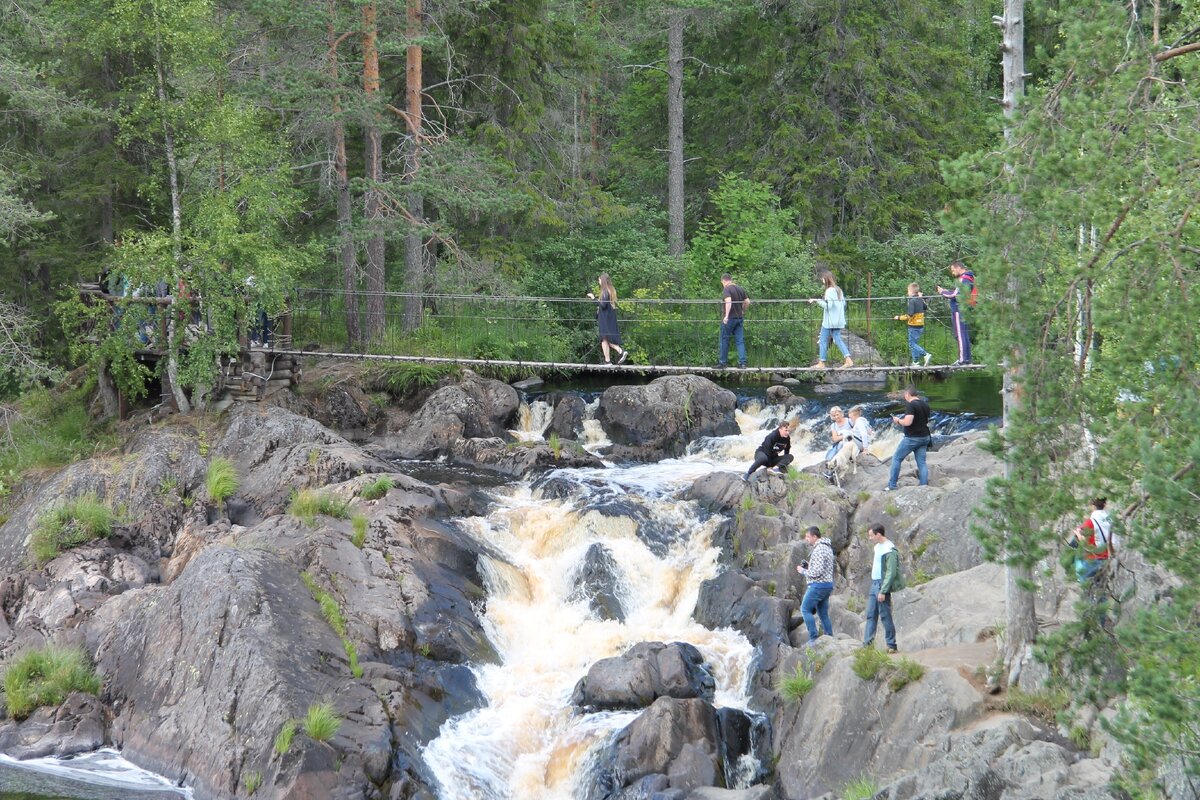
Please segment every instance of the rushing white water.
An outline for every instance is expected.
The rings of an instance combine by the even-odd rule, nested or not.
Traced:
[[[176,796],[180,798],[189,798],[193,797],[191,789],[178,787],[164,777],[145,771],[121,757],[116,750],[107,748],[68,758],[39,758],[20,761],[0,753],[0,765],[13,770],[31,772],[57,779],[94,786],[101,790],[116,790],[102,792],[105,797],[132,797],[153,795],[157,797]]]
[[[553,407],[547,402],[540,400],[536,400],[531,403],[521,402],[518,411],[518,428],[510,431],[518,441],[538,441],[544,439],[544,435],[552,420],[553,414]]]
[[[459,521],[464,528],[504,554],[504,560],[483,559],[481,569],[489,596],[483,623],[500,656],[500,663],[475,668],[478,685],[487,700],[487,706],[449,721],[423,753],[445,800],[564,800],[584,795],[587,758],[636,717],[638,712],[579,714],[569,704],[574,686],[597,660],[621,654],[638,641],[690,642],[701,652],[716,681],[716,706],[747,708],[747,686],[754,649],[742,635],[729,629],[711,631],[691,619],[701,584],[719,573],[718,551],[711,543],[717,519],[703,519],[696,505],[679,497],[695,479],[714,470],[743,471],[766,431],[784,416],[782,408],[755,406],[737,412],[742,434],[698,441],[683,458],[625,467],[559,471],[556,475],[581,486],[582,497],[569,500],[539,500],[525,484],[499,497],[489,516]],[[617,565],[624,622],[594,619],[585,600],[575,596],[576,577],[590,545],[602,542]],[[597,501],[625,497],[657,532],[668,531],[667,541],[649,545],[637,536],[639,520],[596,510]],[[801,426],[792,449],[800,465],[818,461],[822,454],[806,446],[812,433]],[[588,449],[600,449],[602,432],[588,434],[591,408],[584,426]],[[752,778],[756,764],[739,765],[738,774]]]

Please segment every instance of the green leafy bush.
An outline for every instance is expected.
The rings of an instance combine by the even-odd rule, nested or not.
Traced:
[[[40,706],[59,706],[72,691],[80,691],[96,695],[100,690],[100,682],[83,652],[77,649],[48,647],[27,651],[16,658],[5,672],[3,681],[8,715],[22,720]]]
[[[236,468],[230,460],[222,457],[214,457],[209,464],[205,484],[209,499],[219,508],[223,507],[224,503],[238,489],[239,479]]]
[[[391,489],[395,488],[395,481],[390,477],[386,476],[382,476],[369,483],[364,485],[360,491],[360,496],[366,500],[377,500],[385,496]]]
[[[40,566],[55,558],[63,551],[109,535],[112,531],[114,515],[111,509],[90,493],[71,500],[44,514],[39,518],[31,539],[31,550],[34,561]]]
[[[315,741],[326,742],[330,740],[340,728],[342,721],[331,704],[326,702],[312,704],[308,709],[303,724],[305,733]]]
[[[349,501],[340,499],[327,493],[311,489],[302,489],[295,494],[289,506],[289,512],[310,527],[314,527],[317,515],[322,515],[342,519],[349,518]]]

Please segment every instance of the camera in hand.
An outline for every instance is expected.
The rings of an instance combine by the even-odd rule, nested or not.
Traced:
[[[809,562],[805,560],[801,562],[801,567],[807,570],[809,566]]]

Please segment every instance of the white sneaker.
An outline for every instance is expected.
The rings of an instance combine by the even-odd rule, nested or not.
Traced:
[[[922,366],[919,361],[915,361],[911,362],[910,367],[918,367]]]
[[[923,366],[929,366],[931,362],[932,358],[932,354],[926,353],[923,360]]]

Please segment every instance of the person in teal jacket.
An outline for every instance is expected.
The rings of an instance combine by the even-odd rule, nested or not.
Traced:
[[[868,532],[869,539],[875,545],[873,555],[871,588],[866,611],[866,624],[863,647],[873,646],[878,621],[882,620],[887,651],[891,655],[897,652],[896,632],[892,615],[891,598],[892,592],[902,587],[900,574],[899,555],[893,543],[887,538],[884,526],[878,523],[871,526]]]
[[[842,339],[841,330],[847,326],[846,315],[846,301],[841,289],[837,284],[831,272],[822,272],[820,277],[825,289],[823,298],[808,301],[820,305],[823,310],[823,316],[819,342],[819,359],[815,367],[825,369],[830,340],[836,344],[844,357],[843,367],[853,367],[849,349]]]

